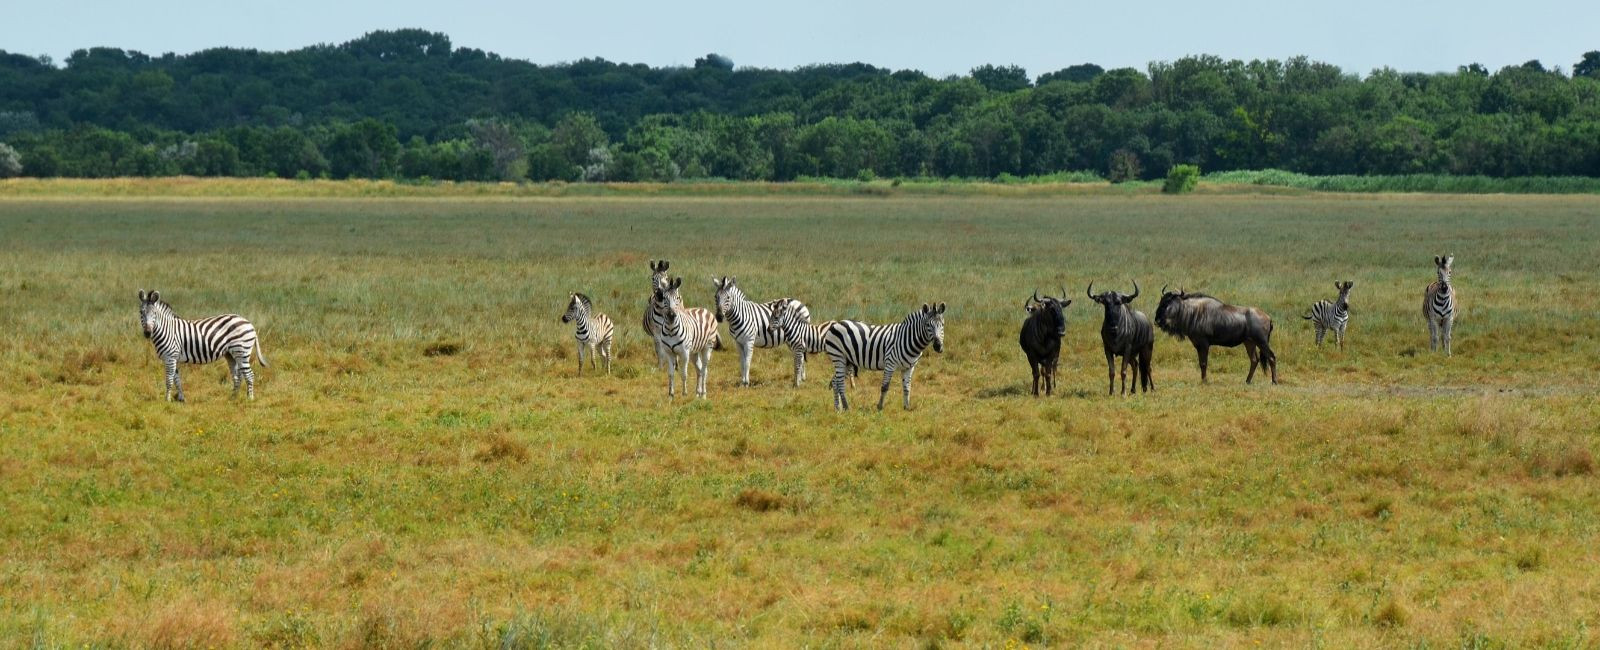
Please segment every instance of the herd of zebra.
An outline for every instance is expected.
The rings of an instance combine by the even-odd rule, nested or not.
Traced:
[[[651,260],[650,297],[641,325],[654,342],[658,368],[668,372],[668,396],[676,396],[679,367],[686,394],[691,360],[697,372],[695,395],[704,399],[712,350],[723,348],[718,323],[725,322],[740,354],[740,385],[748,385],[753,349],[787,346],[793,354],[795,386],[804,382],[806,357],[824,353],[835,367],[831,383],[835,409],[849,409],[845,383],[862,369],[883,371],[878,408],[882,409],[895,372],[901,372],[904,408],[910,409],[910,387],[915,368],[928,348],[943,352],[945,303],[923,304],[895,324],[875,325],[849,320],[813,322],[807,305],[791,297],[761,303],[749,300],[732,277],[713,278],[715,310],[685,307],[681,293],[683,278],[668,276],[669,262]],[[1135,281],[1133,294],[1086,292],[1105,311],[1101,331],[1111,384],[1107,392],[1115,391],[1116,359],[1122,358],[1123,392],[1128,392],[1127,371],[1133,368],[1134,392],[1154,390],[1149,368],[1155,328],[1189,340],[1196,348],[1202,380],[1206,379],[1209,346],[1245,346],[1251,362],[1248,384],[1260,364],[1277,383],[1276,358],[1270,347],[1271,318],[1259,308],[1229,305],[1206,294],[1163,290],[1154,321],[1129,306],[1141,293]],[[203,364],[223,357],[228,360],[235,397],[242,382],[253,400],[255,379],[251,356],[268,368],[254,326],[239,314],[228,314],[197,320],[182,320],[157,292],[140,290],[140,321],[144,336],[150,340],[165,369],[165,399],[185,401],[177,364]],[[1043,378],[1046,396],[1053,392],[1056,359],[1065,329],[1065,308],[1072,303],[1063,289],[1059,297],[1033,295],[1023,303],[1027,314],[1019,340],[1033,370],[1035,396]],[[597,355],[610,371],[615,325],[609,317],[597,311],[587,294],[571,293],[561,322],[574,323],[580,375],[587,357],[591,369],[598,369]],[[1423,314],[1430,331],[1430,349],[1450,354],[1456,299],[1451,280],[1453,256],[1435,256],[1437,278],[1424,292]],[[1343,348],[1353,281],[1340,281],[1336,299],[1317,301],[1303,317],[1313,322],[1319,347],[1330,330]]]

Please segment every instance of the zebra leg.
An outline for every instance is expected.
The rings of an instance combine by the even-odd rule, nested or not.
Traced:
[[[1342,324],[1337,327],[1335,333],[1337,345],[1342,352],[1345,348],[1345,326]]]
[[[239,374],[244,378],[247,388],[247,397],[250,401],[254,401],[254,383],[255,379],[253,369],[249,362],[249,357],[245,356],[239,365]],[[235,380],[235,392],[239,381]]]
[[[707,387],[708,373],[711,354],[711,350],[709,346],[696,358],[697,379],[698,379],[697,396],[703,399],[707,398]]]
[[[1436,351],[1438,346],[1438,324],[1431,315],[1426,317],[1429,329],[1430,345],[1430,351]]]
[[[242,376],[241,369],[246,366],[231,356],[227,357],[230,370],[230,374],[232,379],[232,390],[230,398],[235,399],[237,398]]]
[[[676,365],[676,355],[667,355],[665,358],[665,364],[669,381],[669,398],[675,396],[675,383],[677,374]]]
[[[830,383],[834,397],[835,411],[848,410],[848,403],[845,390],[845,380],[847,373],[848,364],[842,363],[836,361],[834,376]]]
[[[902,374],[903,402],[905,410],[911,410],[911,404],[910,400],[912,376],[914,372],[915,366],[913,365],[905,370]]]
[[[750,381],[749,374],[754,345],[753,341],[746,341],[742,340],[738,342],[740,358],[741,376],[739,386],[750,386]]]
[[[604,369],[606,374],[609,375],[612,358],[611,348],[612,344],[612,340],[608,338],[600,346],[600,350],[604,360]]]
[[[1453,325],[1453,318],[1444,320],[1441,324],[1442,338],[1444,351],[1447,357],[1452,355]]]
[[[891,384],[894,371],[892,366],[885,369],[880,391],[880,399],[878,403],[878,410],[882,411],[886,397],[887,392]]]
[[[689,344],[685,341],[682,346],[683,352],[678,356],[677,360],[682,369],[682,383],[686,397],[689,393],[691,388],[690,379],[689,380],[692,362],[691,358],[692,354],[689,349]]]
[[[792,351],[794,363],[794,387],[800,387],[804,379],[805,351],[796,347]]]
[[[176,394],[176,401],[181,403],[186,402],[181,381],[177,366],[177,360],[174,358],[168,362],[168,372],[172,386],[175,390]]]
[[[1316,344],[1319,349],[1322,345],[1325,337],[1326,329],[1321,323],[1316,323],[1315,328],[1315,334]]]

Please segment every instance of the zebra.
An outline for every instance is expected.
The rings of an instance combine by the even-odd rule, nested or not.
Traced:
[[[655,335],[652,312],[652,301],[655,290],[666,281],[669,264],[669,260],[650,260],[649,263],[652,273],[650,280],[650,286],[651,298],[647,298],[646,305],[643,314],[642,327],[647,336],[650,337],[656,349],[657,365],[658,370],[665,369],[667,363],[668,351],[660,345]]]
[[[770,335],[778,337],[788,345],[793,353],[795,373],[794,378],[795,387],[799,387],[805,379],[805,362],[808,354],[823,354],[823,339],[828,328],[837,321],[825,321],[819,324],[811,324],[809,311],[804,304],[797,301],[775,301],[773,308],[773,315],[768,324]],[[852,366],[851,386],[854,386],[854,375],[859,371]]]
[[[587,295],[580,293],[570,293],[568,306],[560,321],[564,323],[576,321],[575,337],[577,341],[578,357],[578,375],[582,374],[585,350],[587,349],[592,370],[596,363],[594,358],[597,350],[605,362],[605,371],[609,375],[612,356],[611,346],[613,338],[614,328],[612,320],[604,314],[593,311],[591,299]]]
[[[139,290],[140,320],[144,336],[151,341],[165,368],[164,398],[171,402],[175,389],[177,402],[186,402],[178,370],[178,363],[203,364],[224,357],[228,360],[233,386],[233,396],[237,397],[241,379],[246,383],[248,399],[254,400],[255,375],[250,362],[252,351],[263,367],[271,367],[261,350],[254,325],[238,314],[228,314],[197,320],[183,320],[176,315],[169,304],[161,300],[159,291]]]
[[[714,313],[701,308],[684,308],[679,290],[683,281],[680,276],[657,286],[652,299],[652,324],[658,347],[669,350],[667,368],[669,379],[669,397],[674,395],[678,361],[682,361],[685,392],[688,388],[688,370],[692,355],[697,372],[696,397],[706,398],[707,373],[713,349],[721,349],[720,338]]]
[[[769,326],[773,321],[773,312],[778,305],[785,304],[799,312],[797,317],[809,323],[810,317],[809,310],[799,301],[788,298],[782,298],[764,303],[750,302],[738,286],[734,277],[712,277],[717,322],[727,321],[731,337],[739,349],[741,370],[740,386],[750,386],[749,371],[753,349],[777,347],[785,342],[784,338],[774,333]]]
[[[1339,293],[1335,301],[1321,300],[1312,305],[1309,312],[1301,317],[1314,323],[1316,344],[1320,347],[1324,340],[1326,333],[1331,330],[1335,336],[1338,347],[1342,350],[1344,345],[1345,332],[1348,320],[1349,306],[1348,296],[1354,282],[1348,281],[1336,282],[1335,286]]]
[[[875,326],[856,321],[839,321],[829,326],[824,337],[823,348],[834,364],[833,390],[835,410],[848,410],[849,406],[845,391],[846,375],[850,368],[879,369],[884,371],[878,408],[882,410],[894,371],[903,369],[902,378],[904,408],[910,409],[910,386],[915,368],[925,350],[931,345],[935,352],[943,352],[945,303],[926,304],[906,316],[899,324]]]
[[[1422,311],[1429,328],[1430,338],[1430,351],[1437,350],[1441,343],[1446,356],[1451,356],[1451,347],[1453,335],[1453,323],[1456,307],[1456,299],[1451,282],[1453,256],[1447,255],[1434,257],[1438,279],[1425,289]]]

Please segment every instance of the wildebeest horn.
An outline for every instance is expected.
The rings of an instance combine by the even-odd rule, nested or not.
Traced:
[[[1035,289],[1032,296],[1031,301],[1034,302],[1042,302],[1039,297],[1037,289]]]
[[[1060,300],[1067,300],[1067,292],[1063,286],[1058,286]]]
[[[1088,298],[1094,299],[1094,295],[1092,291],[1092,280],[1086,289],[1086,294]]]
[[[1136,280],[1131,280],[1134,288],[1134,293],[1128,297],[1129,302],[1130,301],[1138,297],[1140,293],[1140,290]]]
[[[1161,290],[1161,294],[1164,295],[1167,293],[1168,286],[1164,284]]]

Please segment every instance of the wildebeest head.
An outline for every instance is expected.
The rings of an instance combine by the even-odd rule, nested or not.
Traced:
[[[1122,306],[1126,305],[1138,297],[1140,292],[1137,282],[1133,281],[1133,292],[1130,296],[1114,291],[1108,291],[1097,295],[1092,292],[1092,281],[1086,290],[1088,297],[1095,302],[1101,304],[1108,318],[1121,312]]]
[[[1040,297],[1036,289],[1031,298],[1025,301],[1024,309],[1031,315],[1036,315],[1041,325],[1046,328],[1052,328],[1057,337],[1064,336],[1066,327],[1065,308],[1071,304],[1071,299],[1065,299],[1065,289],[1061,288],[1062,298],[1047,296]]]
[[[1443,284],[1449,284],[1452,270],[1453,256],[1447,255],[1443,256],[1437,256],[1434,258],[1439,282]]]
[[[1155,319],[1156,325],[1165,331],[1172,332],[1178,327],[1175,318],[1181,303],[1188,295],[1181,287],[1178,291],[1170,291],[1164,286],[1162,290],[1160,301],[1156,310]]]
[[[569,296],[568,306],[566,311],[561,318],[561,322],[568,323],[576,319],[581,317],[583,311],[587,311],[591,305],[590,299],[586,295],[579,293],[571,293]]]

